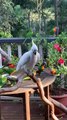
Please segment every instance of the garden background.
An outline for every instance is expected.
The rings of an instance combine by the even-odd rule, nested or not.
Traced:
[[[42,37],[52,35],[54,35],[54,30],[53,32],[54,27],[59,27],[59,33],[61,33],[63,31],[67,31],[67,15],[66,17],[67,9],[67,1],[65,0],[33,0],[35,1],[31,0],[0,0],[0,37],[27,37],[36,36],[37,33],[41,34]]]

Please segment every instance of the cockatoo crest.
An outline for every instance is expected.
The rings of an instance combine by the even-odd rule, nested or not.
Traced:
[[[32,39],[32,45],[31,49],[34,53],[35,50],[37,52],[38,51],[38,47],[36,45],[33,41]]]

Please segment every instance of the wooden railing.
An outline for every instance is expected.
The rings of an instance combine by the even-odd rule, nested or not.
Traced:
[[[18,45],[17,46],[18,56],[20,58],[22,55],[22,49],[21,44],[24,43],[25,44],[26,43],[30,43],[31,41],[31,39],[17,38],[0,38],[0,67],[2,67],[2,54],[4,56],[9,60],[10,60],[12,53],[12,49],[11,45],[14,44]],[[7,44],[7,50],[8,51],[4,52],[4,47],[2,50],[2,47],[4,43]]]
[[[12,47],[11,47],[12,44],[17,44],[17,52],[18,52],[18,56],[20,58],[22,56],[23,53],[22,53],[22,47],[21,47],[21,44],[30,43],[33,40],[30,38],[29,39],[27,38],[26,40],[25,38],[0,38],[0,67],[2,66],[2,52],[5,52],[1,50],[2,46],[4,43],[7,44],[7,50],[6,53],[3,54],[4,55],[5,54],[6,57],[9,59],[10,59],[9,57],[11,57],[12,54]],[[43,51],[42,51],[42,46],[41,45],[39,45],[39,52],[42,60],[43,59]],[[48,42],[50,42],[56,39],[55,37],[46,37],[46,38]],[[43,40],[43,39],[42,39]],[[3,50],[4,50],[4,49]],[[6,54],[7,53],[7,54]]]

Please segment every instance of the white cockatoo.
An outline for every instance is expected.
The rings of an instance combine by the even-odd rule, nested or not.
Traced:
[[[13,75],[17,77],[21,77],[19,76],[24,77],[25,75],[25,71],[32,71],[35,66],[39,61],[40,59],[40,55],[38,51],[38,48],[34,42],[32,40],[32,45],[31,49],[27,52],[23,54],[18,62],[16,69],[17,70],[13,72],[12,75],[13,77]]]
[[[40,55],[38,51],[38,48],[34,42],[32,40],[32,46],[30,50],[22,55],[17,65],[16,69],[17,71],[20,70],[30,70],[28,71],[32,70],[40,59]]]

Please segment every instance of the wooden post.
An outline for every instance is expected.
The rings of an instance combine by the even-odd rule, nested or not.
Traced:
[[[42,45],[39,45],[39,51],[41,60],[43,60],[43,54]]]
[[[22,52],[21,45],[18,45],[18,57],[20,58],[22,56]]]
[[[0,53],[0,68],[2,68],[2,55]]]
[[[0,98],[0,120],[2,120],[1,111],[1,95]]]
[[[11,56],[11,45],[8,45],[8,54],[10,58]]]
[[[49,116],[49,105],[47,104],[45,104],[45,120],[49,120],[50,119]],[[49,87],[48,85],[45,89],[45,96],[48,100],[49,98]]]
[[[2,68],[2,56],[0,51],[0,68]],[[0,48],[1,50],[1,46]]]
[[[27,91],[24,93],[23,102],[24,108],[25,114],[24,112],[25,116],[25,120],[31,120],[30,115],[30,99],[29,95],[30,95],[29,91]]]
[[[26,109],[26,120],[30,120],[30,103],[29,96],[29,92],[27,92],[25,93],[25,97]]]

